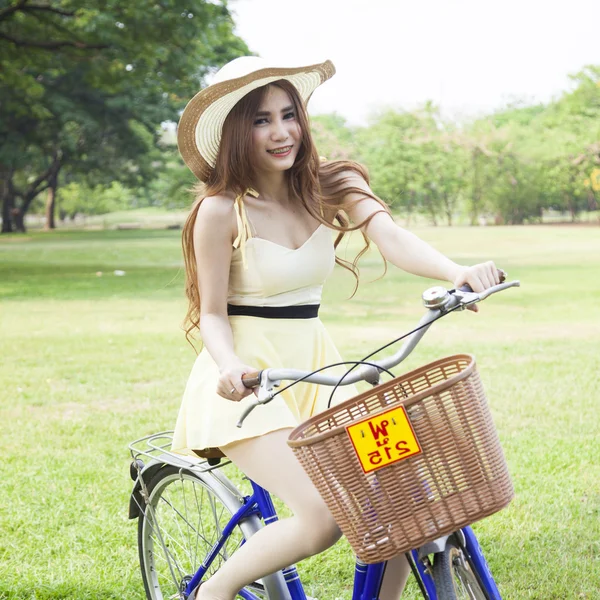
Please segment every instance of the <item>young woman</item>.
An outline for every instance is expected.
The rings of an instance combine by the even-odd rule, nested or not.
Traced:
[[[455,287],[467,283],[477,292],[500,282],[493,262],[467,267],[454,263],[414,235],[395,225],[385,204],[371,192],[365,168],[353,162],[320,160],[311,138],[305,104],[315,88],[335,74],[331,62],[299,68],[273,68],[257,57],[242,57],[221,68],[213,84],[197,94],[186,107],[179,124],[178,139],[181,154],[202,185],[182,233],[186,270],[186,291],[188,298],[187,335],[198,328],[204,345],[189,378],[175,430],[173,451],[201,455],[218,448],[242,471],[289,506],[294,516],[266,526],[241,547],[212,578],[202,583],[192,596],[199,600],[232,600],[242,586],[328,548],[340,537],[340,532],[325,504],[286,444],[291,429],[326,406],[330,390],[302,383],[292,387],[273,402],[252,412],[240,430],[235,425],[249,393],[241,381],[242,374],[273,366],[312,370],[341,358],[317,315],[323,283],[337,260],[332,235],[358,227],[390,263],[413,274],[452,282]],[[389,562],[380,596],[382,600],[399,598],[409,570],[404,556]],[[347,387],[340,390],[338,401],[357,393]]]

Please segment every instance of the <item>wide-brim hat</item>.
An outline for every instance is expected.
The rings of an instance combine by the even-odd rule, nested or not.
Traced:
[[[183,159],[192,172],[202,181],[207,180],[215,166],[221,139],[223,124],[228,114],[239,100],[253,90],[283,78],[293,84],[306,104],[315,89],[335,74],[335,68],[331,60],[308,66],[288,68],[273,65],[260,57],[240,57],[228,63],[217,72],[211,85],[197,93],[186,106],[179,122],[177,136],[179,150]]]

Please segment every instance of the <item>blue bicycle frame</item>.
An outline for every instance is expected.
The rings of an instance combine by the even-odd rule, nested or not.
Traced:
[[[220,538],[205,558],[202,564],[186,587],[185,593],[187,597],[202,580],[214,559],[218,556],[231,533],[240,522],[252,515],[259,515],[267,524],[278,519],[275,508],[269,494],[266,490],[250,480],[253,491],[252,495],[244,498],[244,504],[232,517],[224,529]],[[471,528],[466,527],[461,530],[464,542],[460,544],[470,564],[489,600],[502,600],[477,540]],[[366,564],[358,560],[356,562],[352,600],[377,600],[387,563]],[[424,598],[428,600],[439,600],[431,573],[431,564],[427,556],[419,558],[419,550],[414,550],[406,555]],[[282,571],[291,600],[307,600],[296,567],[292,566]],[[254,594],[246,590],[242,590],[237,594],[246,600],[261,600]]]

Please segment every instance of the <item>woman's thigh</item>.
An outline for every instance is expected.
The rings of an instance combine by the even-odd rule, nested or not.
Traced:
[[[251,479],[267,490],[281,499],[297,515],[301,515],[307,511],[314,513],[314,511],[329,513],[323,500],[310,479],[287,444],[287,440],[292,429],[287,428],[274,431],[261,436],[232,443],[221,447],[224,454]]]

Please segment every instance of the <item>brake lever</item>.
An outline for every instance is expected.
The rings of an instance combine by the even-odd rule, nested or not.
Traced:
[[[476,303],[483,299],[480,293],[477,293],[472,291],[467,291],[462,289],[458,289],[452,294],[458,301],[458,305],[456,310],[463,310],[467,308],[470,304]]]
[[[458,299],[460,307],[458,310],[462,310],[471,304],[481,301],[485,299],[492,294],[513,287],[520,287],[520,280],[513,280],[515,281],[501,283],[491,287],[479,293],[473,292],[470,286],[466,285],[454,291],[452,295]]]
[[[244,421],[255,408],[260,405],[269,403],[274,398],[275,394],[274,388],[279,387],[282,381],[277,380],[272,380],[269,376],[270,369],[265,369],[260,376],[260,384],[258,390],[258,396],[255,396],[249,399],[248,404],[244,409],[236,425],[238,428],[242,427]]]

